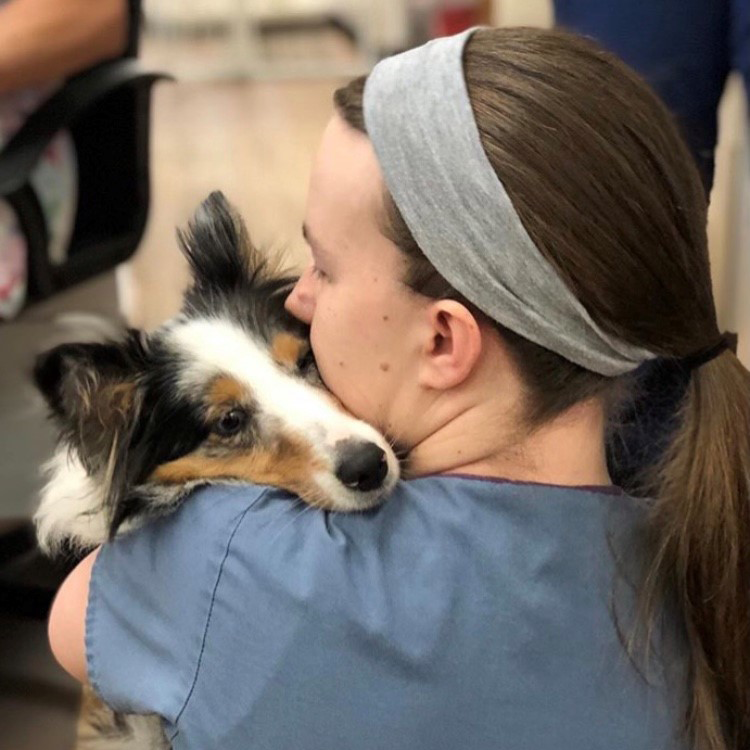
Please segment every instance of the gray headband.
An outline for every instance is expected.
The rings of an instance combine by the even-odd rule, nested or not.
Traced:
[[[483,150],[464,79],[462,60],[464,45],[475,28],[458,35],[434,40],[420,47],[381,61],[367,77],[363,105],[366,126],[388,189],[421,250],[446,281],[491,318],[532,341],[589,370],[609,376],[624,374],[655,355],[602,332],[532,241]]]

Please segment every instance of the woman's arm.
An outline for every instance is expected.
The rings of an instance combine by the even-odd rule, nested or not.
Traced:
[[[56,596],[51,609],[48,625],[48,636],[52,652],[59,663],[66,671],[81,682],[85,682],[87,678],[85,647],[85,623],[90,581],[93,565],[99,552],[99,548],[90,553],[66,578]]]
[[[40,84],[73,74],[100,61],[118,56],[125,50],[128,34],[128,0],[12,0],[0,7],[0,94],[26,87]]]
[[[249,485],[245,487],[207,487],[197,491],[173,513],[116,537],[85,558],[63,583],[53,605],[49,622],[49,638],[52,651],[62,667],[78,680],[87,682],[111,709],[127,713],[156,713],[175,723],[186,704],[196,680],[223,564],[234,559],[228,553],[237,528],[255,505],[261,502],[268,488]],[[276,518],[280,505],[270,505],[271,518]],[[278,518],[282,525],[288,522],[286,512]],[[281,508],[290,504],[284,493]],[[269,514],[259,514],[263,522]]]

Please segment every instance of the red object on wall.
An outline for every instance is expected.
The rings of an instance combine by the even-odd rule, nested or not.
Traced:
[[[482,23],[479,3],[471,4],[465,2],[451,5],[436,10],[433,20],[431,32],[433,37],[447,36],[459,33],[471,27]]]

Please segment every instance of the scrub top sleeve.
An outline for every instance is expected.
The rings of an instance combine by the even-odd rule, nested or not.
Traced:
[[[122,536],[102,546],[92,572],[86,618],[86,655],[89,680],[97,694],[115,711],[127,713],[158,713],[168,724],[175,724],[189,696],[196,679],[203,644],[209,623],[212,601],[232,536],[246,511],[268,490],[261,485],[206,487],[192,494],[175,513]]]

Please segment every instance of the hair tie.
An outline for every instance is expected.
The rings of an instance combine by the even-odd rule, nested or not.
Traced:
[[[730,348],[730,344],[726,335],[722,335],[718,342],[708,348],[682,358],[676,358],[679,364],[686,372],[691,372],[719,356],[726,350]]]

